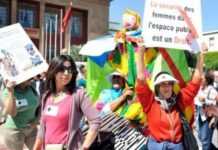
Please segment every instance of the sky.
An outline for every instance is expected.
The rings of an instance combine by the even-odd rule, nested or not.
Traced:
[[[144,4],[146,0],[113,0],[110,5],[110,21],[121,22],[122,15],[124,11],[128,8],[136,11],[142,16],[143,16],[144,8]],[[202,4],[202,20],[203,32],[216,31],[218,31],[218,0],[201,0]]]

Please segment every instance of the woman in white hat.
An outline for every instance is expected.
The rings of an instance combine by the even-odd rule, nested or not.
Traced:
[[[128,96],[132,96],[133,94],[133,90],[130,88],[125,88],[125,84],[126,82],[125,77],[124,75],[120,73],[115,71],[108,76],[108,80],[112,83],[112,87],[108,89],[104,89],[100,94],[99,99],[96,104],[96,108],[101,112],[101,117],[105,116],[105,115],[115,111],[127,100]]]
[[[148,86],[146,82],[146,78],[144,74],[145,69],[144,60],[144,53],[145,49],[143,46],[139,52],[139,58],[137,64],[137,77],[136,94],[138,99],[142,105],[144,109],[144,111],[147,115],[147,119],[149,134],[149,139],[147,144],[148,150],[166,150],[170,149],[181,150],[185,149],[182,142],[183,133],[182,132],[182,126],[179,113],[180,110],[184,111],[188,106],[194,106],[194,98],[197,93],[200,86],[202,70],[203,70],[203,57],[202,53],[201,53],[192,79],[185,88],[181,89],[179,93],[177,94],[174,93],[173,88],[174,84],[179,82],[172,76],[166,72],[162,72],[156,75],[154,82],[154,86],[155,92],[153,92]]]

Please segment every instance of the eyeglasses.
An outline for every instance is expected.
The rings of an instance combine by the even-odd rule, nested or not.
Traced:
[[[122,79],[122,77],[117,75],[113,75],[112,78],[113,79]]]
[[[171,86],[175,83],[173,82],[164,82],[160,83],[160,86]]]
[[[59,70],[58,72],[60,72],[64,73],[66,71],[69,73],[73,73],[72,67],[70,66],[62,66]]]

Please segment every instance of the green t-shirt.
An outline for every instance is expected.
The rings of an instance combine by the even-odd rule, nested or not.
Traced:
[[[7,128],[22,128],[27,127],[28,124],[33,122],[37,119],[35,114],[36,112],[36,110],[39,104],[38,96],[35,93],[31,87],[28,87],[28,88],[22,91],[19,90],[19,91],[15,89],[14,94],[14,95],[16,99],[16,103],[17,113],[15,117],[8,115],[6,122],[3,126]],[[8,93],[7,89],[5,89],[2,94],[2,100],[4,101],[8,95]]]

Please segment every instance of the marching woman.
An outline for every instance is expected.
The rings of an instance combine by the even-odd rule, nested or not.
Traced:
[[[184,149],[182,138],[183,140],[182,124],[180,115],[180,111],[184,111],[186,107],[190,106],[194,106],[194,98],[196,95],[200,86],[203,67],[203,53],[201,53],[199,58],[197,64],[192,80],[183,88],[182,88],[178,94],[174,93],[173,88],[174,84],[178,83],[178,80],[166,72],[161,72],[157,74],[154,80],[154,92],[149,88],[146,82],[147,77],[144,74],[145,70],[144,59],[144,53],[145,49],[146,48],[142,47],[139,52],[139,58],[137,64],[137,79],[136,92],[138,99],[142,105],[144,111],[147,115],[147,119],[149,134],[149,139],[146,147],[150,150],[169,150],[167,149],[182,150]]]
[[[65,149],[70,150],[88,149],[94,140],[97,134],[98,129],[100,124],[100,119],[97,110],[93,107],[91,102],[89,98],[83,89],[76,89],[76,83],[77,71],[76,66],[73,60],[70,56],[65,55],[61,55],[53,59],[50,64],[47,72],[46,79],[45,87],[46,91],[42,99],[42,110],[40,128],[37,138],[35,143],[34,150],[39,150],[43,149],[48,150],[61,150]],[[84,140],[80,129],[80,121],[83,116],[87,117],[89,124],[89,130]]]
[[[29,80],[17,85],[16,86],[14,82],[6,81],[5,83],[6,87],[3,91],[1,97],[4,107],[3,109],[4,115],[7,115],[5,122],[0,126],[0,145],[4,145],[6,147],[10,150],[23,150],[24,145],[25,145],[30,149],[32,149],[34,144],[37,132],[37,128],[38,118],[36,114],[37,109],[39,104],[38,98],[39,100],[39,98],[35,90],[31,84],[31,80]]]

